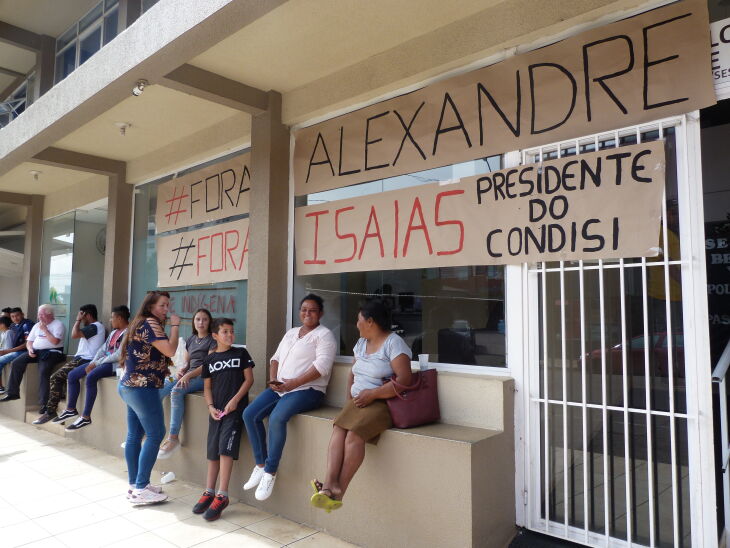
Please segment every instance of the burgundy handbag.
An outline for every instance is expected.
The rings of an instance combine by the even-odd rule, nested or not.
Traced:
[[[414,372],[412,376],[413,382],[410,386],[405,386],[396,382],[396,375],[392,376],[391,380],[396,390],[396,397],[386,400],[391,416],[393,424],[396,428],[409,428],[423,425],[438,421],[440,417],[440,412],[437,387],[437,370],[429,369],[424,371]]]

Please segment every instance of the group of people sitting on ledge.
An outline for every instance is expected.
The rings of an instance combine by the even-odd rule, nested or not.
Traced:
[[[28,363],[39,362],[41,414],[33,424],[76,420],[65,429],[71,432],[90,424],[98,379],[114,375],[117,367],[121,368],[118,391],[127,408],[127,435],[124,447],[129,483],[126,497],[134,506],[158,503],[168,499],[162,488],[149,483],[155,460],[169,458],[179,449],[185,394],[202,391],[209,413],[206,456],[208,463],[205,490],[192,510],[210,521],[217,520],[229,503],[228,492],[233,463],[238,457],[244,427],[251,445],[255,466],[242,489],[255,491],[256,500],[267,500],[273,491],[286,440],[288,421],[295,415],[315,409],[323,403],[338,346],[331,331],[319,322],[324,314],[324,301],[315,294],[306,295],[299,304],[300,326],[287,330],[270,360],[267,386],[249,405],[249,392],[254,383],[253,361],[245,348],[235,344],[234,320],[213,317],[208,310],[198,309],[192,317],[193,334],[185,340],[186,360],[174,379],[170,376],[169,361],[178,351],[180,317],[170,313],[169,293],[162,291],[149,291],[132,321],[127,306],[114,307],[111,319],[112,331],[107,338],[94,305],[81,306],[70,336],[80,340],[77,353],[51,375],[55,365],[63,360],[64,325],[54,318],[52,305],[40,306],[37,325],[24,319],[20,309],[12,309],[10,319],[0,318],[0,336],[5,333],[0,359],[0,368],[11,360],[10,381],[1,402],[19,398],[19,385]],[[360,337],[354,348],[355,361],[347,382],[347,403],[335,420],[328,449],[324,482],[313,478],[310,504],[329,512],[340,508],[347,488],[364,459],[366,443],[377,444],[380,434],[393,424],[385,400],[397,396],[390,378],[394,375],[400,385],[411,385],[411,351],[403,339],[391,331],[387,306],[380,301],[369,301],[361,305],[356,322]],[[81,379],[86,376],[86,400],[81,416],[76,408]],[[170,395],[171,416],[167,440],[162,400]],[[65,387],[68,395],[66,409],[56,414]],[[263,421],[268,417],[268,433]]]
[[[4,365],[11,364],[8,386],[1,389],[4,394],[0,401],[20,399],[20,384],[29,363],[38,363],[40,415],[32,423],[38,425],[48,422],[65,423],[69,418],[77,417],[75,421],[66,427],[66,431],[73,431],[91,424],[91,413],[97,394],[97,383],[102,377],[115,376],[119,361],[121,343],[126,330],[130,314],[128,307],[123,305],[113,308],[110,321],[112,330],[107,338],[104,325],[98,321],[98,313],[95,305],[89,304],[81,306],[71,330],[71,338],[80,340],[76,354],[53,373],[55,366],[66,358],[64,351],[65,325],[55,317],[53,306],[46,304],[38,308],[38,322],[34,324],[23,317],[22,309],[16,308],[10,310],[12,324],[5,341],[6,350],[0,351],[0,373]],[[86,376],[86,393],[83,414],[79,416],[76,405],[80,392],[80,382]],[[67,392],[67,408],[59,415],[56,408]],[[0,317],[0,324],[5,325],[4,318]]]

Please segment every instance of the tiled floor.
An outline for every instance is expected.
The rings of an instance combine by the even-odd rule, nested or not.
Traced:
[[[254,548],[292,546],[296,548],[345,548],[351,545],[333,537],[242,503],[232,503],[217,522],[208,523],[190,511],[202,490],[200,486],[177,481],[164,486],[171,499],[160,505],[134,508],[124,498],[127,486],[124,460],[25,424],[0,416],[0,543],[1,547],[53,548],[57,547],[96,548],[104,546],[149,547]]]

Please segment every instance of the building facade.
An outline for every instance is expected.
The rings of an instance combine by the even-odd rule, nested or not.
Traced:
[[[296,325],[299,300],[310,291],[322,295],[339,350],[325,411],[294,422],[280,489],[265,508],[368,546],[420,545],[503,546],[521,528],[591,546],[714,546],[724,542],[730,495],[725,373],[730,361],[730,171],[730,6],[722,0],[502,0],[367,2],[316,0],[74,0],[63,12],[52,0],[16,1],[0,7],[0,304],[32,310],[49,301],[66,323],[82,303],[95,301],[106,318],[114,305],[138,306],[148,289],[167,288],[187,334],[196,308],[236,319],[238,337],[259,364],[266,364],[286,328]],[[376,296],[391,305],[394,328],[413,350],[438,369],[442,423],[410,432],[389,431],[354,481],[350,512],[324,517],[306,508],[307,481],[322,471],[332,410],[343,405],[360,302]],[[202,457],[184,447],[187,479],[202,480]],[[266,385],[259,365],[254,392]],[[114,443],[88,440],[112,451]]]

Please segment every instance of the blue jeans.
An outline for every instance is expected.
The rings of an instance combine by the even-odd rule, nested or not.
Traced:
[[[115,364],[110,362],[97,365],[87,376],[85,369],[88,365],[80,366],[70,372],[68,377],[67,404],[67,408],[71,409],[75,409],[76,403],[80,390],[80,381],[85,375],[86,379],[85,384],[86,388],[85,403],[82,415],[89,418],[98,393],[97,383],[101,378],[115,376]]]
[[[14,359],[23,353],[19,351],[17,352],[13,352],[0,357],[0,375],[4,367],[4,366],[12,362]],[[0,381],[1,384],[1,378]]]
[[[252,446],[256,464],[263,464],[266,472],[272,474],[276,473],[282,455],[287,433],[287,423],[292,416],[319,407],[324,399],[324,393],[312,388],[290,392],[281,397],[268,387],[247,406],[243,413],[243,418],[249,439]],[[268,446],[266,431],[263,424],[263,419],[269,415],[269,427]]]
[[[149,483],[152,468],[157,458],[159,448],[165,435],[164,413],[159,396],[159,390],[152,387],[131,387],[125,386],[120,383],[117,388],[120,396],[127,405],[127,425],[128,429],[125,450],[125,456],[128,469],[129,483],[139,489],[146,487]],[[146,434],[144,445],[140,442]]]
[[[201,375],[190,380],[187,387],[177,386],[177,381],[166,380],[163,388],[159,389],[160,400],[163,400],[169,394],[171,398],[171,404],[170,435],[178,435],[180,431],[184,414],[185,405],[184,400],[185,395],[189,393],[202,391],[204,383]]]

